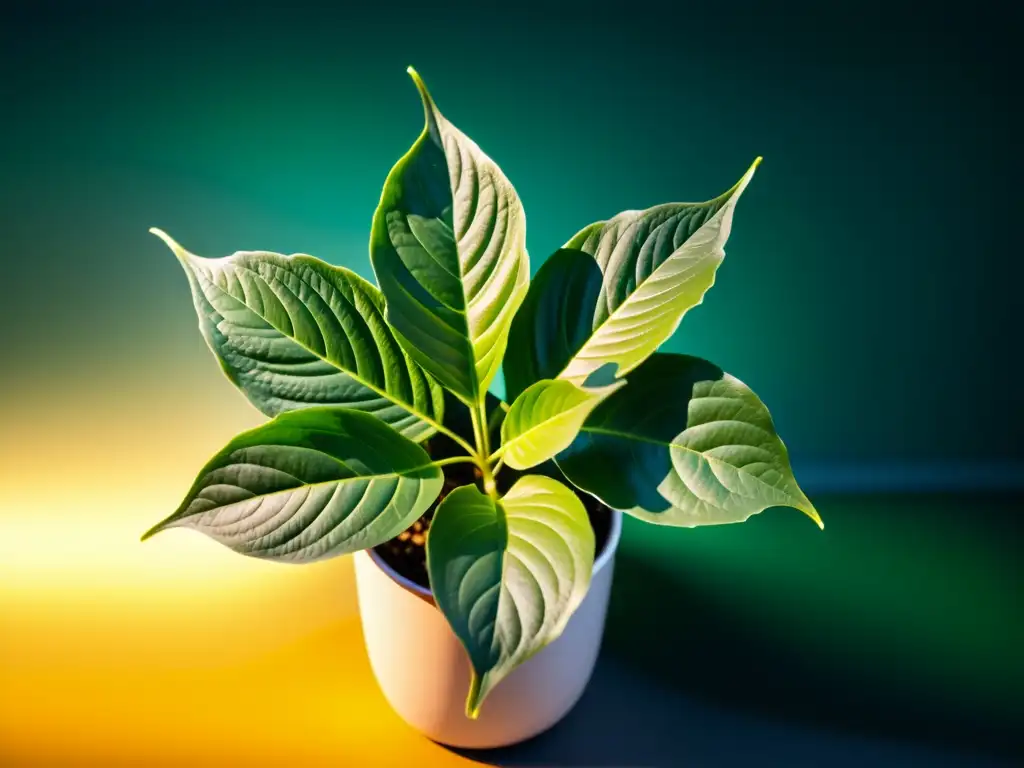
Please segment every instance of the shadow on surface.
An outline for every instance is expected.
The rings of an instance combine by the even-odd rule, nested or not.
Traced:
[[[619,554],[601,659],[584,697],[560,725],[526,743],[496,751],[459,751],[463,754],[493,765],[654,766],[827,765],[831,766],[984,765],[1019,760],[1022,746],[1015,705],[1007,696],[1014,687],[1013,636],[1018,617],[1007,613],[1007,573],[1012,577],[1012,548],[1020,533],[1018,498],[971,501],[940,499],[860,499],[825,504],[833,538],[802,550],[805,521],[772,519],[719,531],[658,531],[663,547],[643,538],[652,527],[629,529]],[[983,605],[986,581],[972,581],[972,572],[1003,583],[1000,599]],[[918,529],[925,514],[936,539],[918,536],[908,548],[906,532]],[[987,647],[998,661],[982,666],[964,666]],[[964,687],[963,674],[976,676],[986,673],[989,687]],[[966,519],[982,533],[972,541],[957,526]],[[934,673],[953,667],[948,678]]]
[[[841,768],[924,766],[982,767],[1001,763],[976,756],[956,756],[939,751],[786,726],[730,713],[705,705],[664,686],[637,675],[606,655],[601,661],[583,698],[564,720],[549,731],[525,743],[497,750],[452,750],[466,757],[494,766],[567,766],[651,768],[688,768],[692,766],[827,766]]]

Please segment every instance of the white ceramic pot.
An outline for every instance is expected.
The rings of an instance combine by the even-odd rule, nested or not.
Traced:
[[[486,698],[476,721],[465,716],[465,702],[470,683],[469,657],[434,604],[430,591],[397,574],[374,552],[367,550],[354,555],[358,599],[365,641],[372,670],[388,702],[407,723],[431,739],[452,746],[468,748],[493,748],[523,741],[555,725],[578,701],[592,674],[601,643],[613,574],[613,560],[622,530],[621,512],[613,512],[608,542],[596,560],[589,591],[560,637],[501,681]]]

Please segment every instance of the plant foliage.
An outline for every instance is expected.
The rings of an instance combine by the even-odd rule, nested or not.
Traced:
[[[558,637],[587,592],[595,557],[594,533],[578,492],[647,522],[685,527],[740,522],[771,506],[791,506],[822,522],[797,484],[767,408],[748,387],[706,360],[657,351],[714,283],[740,197],[753,176],[760,157],[727,192],[705,203],[671,203],[623,213],[582,228],[530,278],[523,205],[499,166],[440,112],[419,76],[409,68],[426,110],[423,132],[388,175],[371,225],[370,256],[378,285],[307,255],[242,252],[214,260],[191,254],[157,229],[185,269],[203,336],[228,377],[271,421],[234,438],[203,467],[178,509],[143,538],[170,527],[193,527],[243,555],[279,561],[308,562],[377,546],[401,534],[439,499],[446,465],[464,462],[476,466],[481,480],[450,492],[437,507],[426,541],[427,570],[435,602],[469,655],[473,676],[465,711],[475,718],[487,694],[511,671]],[[460,455],[432,458],[422,443],[440,433],[461,449]],[[509,401],[495,408],[487,388],[502,367]],[[503,494],[494,478],[506,466],[525,473]]]

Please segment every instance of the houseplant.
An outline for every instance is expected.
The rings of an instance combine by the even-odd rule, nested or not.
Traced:
[[[228,377],[271,421],[234,438],[205,465],[177,510],[142,537],[179,525],[201,531],[241,554],[286,562],[307,562],[354,552],[368,646],[379,681],[399,713],[436,739],[468,746],[489,746],[525,738],[557,720],[572,704],[589,678],[602,627],[620,511],[654,524],[688,526],[740,522],[770,506],[793,506],[822,523],[795,480],[768,411],[750,389],[706,360],[656,351],[713,284],[739,196],[752,178],[757,161],[729,191],[703,204],[668,204],[624,213],[581,229],[530,278],[523,209],[514,189],[495,163],[439,112],[419,76],[409,68],[424,103],[426,126],[388,176],[371,225],[370,254],[379,289],[352,272],[306,256],[243,251],[217,260],[194,256],[157,229],[186,270],[203,335]],[[425,723],[430,712],[442,710],[445,693],[401,690],[403,677],[381,668],[418,654],[416,642],[439,646],[414,664],[442,674],[438,686],[464,675],[465,718]],[[496,699],[542,657],[551,659],[487,734],[473,728],[486,698]],[[574,644],[555,659],[553,646],[588,593],[597,551],[609,563],[600,590]],[[559,669],[569,693],[533,720],[512,723],[514,710],[540,710],[559,693],[543,689]],[[505,374],[507,403],[487,393],[500,366]],[[368,619],[368,612],[390,612],[388,620]]]

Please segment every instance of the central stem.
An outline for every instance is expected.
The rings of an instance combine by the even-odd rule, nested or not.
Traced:
[[[497,500],[497,488],[495,478],[488,458],[490,454],[488,422],[485,403],[482,401],[477,403],[475,407],[471,409],[471,416],[477,451],[475,458],[480,469],[485,492],[493,499]]]

